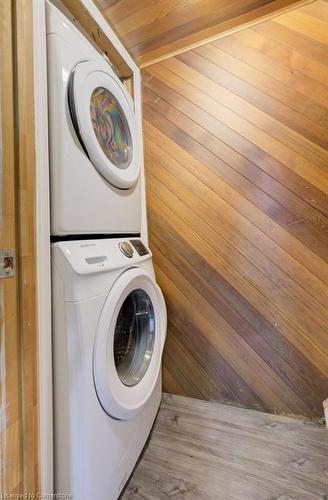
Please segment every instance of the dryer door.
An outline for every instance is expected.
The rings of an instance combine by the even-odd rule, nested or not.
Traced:
[[[115,418],[124,420],[134,417],[143,407],[151,395],[158,378],[166,332],[166,312],[165,303],[160,289],[150,274],[139,268],[132,268],[123,273],[113,286],[105,302],[98,324],[95,341],[93,357],[93,371],[95,387],[100,404],[107,414]]]
[[[77,64],[70,78],[68,96],[72,120],[77,134],[91,162],[101,175],[110,183],[119,189],[127,189],[133,187],[137,182],[140,170],[140,150],[137,137],[134,111],[131,99],[123,85],[116,76],[111,72],[110,67],[95,61],[85,61]]]

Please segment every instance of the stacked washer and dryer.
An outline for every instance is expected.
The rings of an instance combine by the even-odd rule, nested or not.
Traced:
[[[73,500],[113,500],[117,499],[137,460],[148,436],[160,404],[161,392],[161,360],[166,332],[166,310],[162,294],[155,280],[150,251],[141,239],[141,209],[145,195],[140,178],[142,170],[140,135],[137,130],[133,101],[110,65],[59,9],[49,2],[47,6],[47,35],[50,161],[53,303],[54,425],[54,461],[55,493],[72,495]]]

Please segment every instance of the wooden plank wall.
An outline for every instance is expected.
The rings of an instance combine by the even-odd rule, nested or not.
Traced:
[[[152,66],[143,71],[145,156],[147,180],[150,236],[158,280],[166,296],[169,324],[164,359],[164,389],[168,392],[209,400],[216,400],[272,412],[283,412],[317,417],[322,415],[322,402],[328,395],[328,70],[328,2],[319,0],[312,4]]]
[[[117,33],[134,58],[141,67],[151,64],[156,60],[198,44],[222,33],[271,15],[276,12],[290,7],[300,2],[296,0],[164,0],[157,1],[151,0],[134,1],[129,0],[95,0],[112,27]],[[66,2],[75,3],[70,0],[64,0]]]

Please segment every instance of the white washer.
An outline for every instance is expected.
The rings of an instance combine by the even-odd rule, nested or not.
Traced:
[[[133,101],[126,89],[107,61],[60,11],[52,3],[47,3],[47,39],[49,118],[51,208],[51,232],[55,235],[80,234],[139,234],[141,230],[141,200],[142,192],[140,183],[141,153],[140,134],[138,133]]]
[[[159,406],[161,395],[161,360],[166,332],[166,309],[162,294],[155,281],[150,252],[139,239],[125,240],[108,239],[54,243],[52,250],[54,307],[53,315],[54,384],[55,464],[55,493],[72,494],[75,500],[116,500],[130,474],[147,439]]]

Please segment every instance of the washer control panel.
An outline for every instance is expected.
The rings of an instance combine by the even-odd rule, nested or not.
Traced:
[[[148,249],[143,243],[140,239],[133,239],[135,240],[130,240],[130,242],[133,246],[139,255],[139,256],[143,256],[148,254],[150,253]]]
[[[131,258],[133,257],[134,251],[134,250],[131,244],[127,241],[124,241],[119,243],[119,247],[121,251],[126,257]]]
[[[151,252],[142,242],[140,238],[123,239],[114,238],[102,239],[57,242],[52,245],[53,255],[57,255],[57,259],[63,259],[66,261],[60,261],[70,276],[70,272],[81,274],[89,274],[101,272],[105,272],[109,270],[123,269],[131,265],[136,266],[141,262],[147,261],[151,259]],[[1,263],[1,251],[0,253],[0,265]]]

